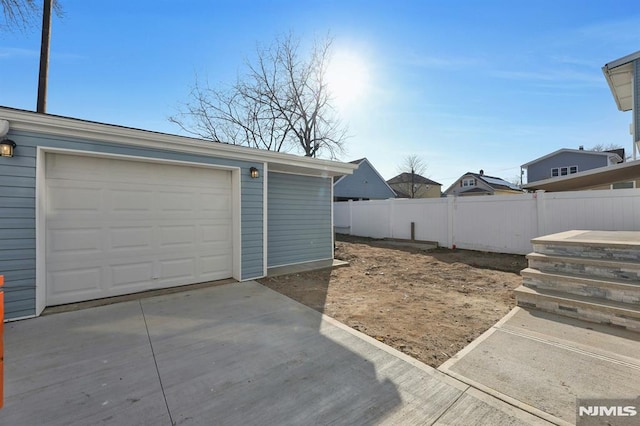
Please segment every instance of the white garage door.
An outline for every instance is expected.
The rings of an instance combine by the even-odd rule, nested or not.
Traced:
[[[46,185],[46,282],[47,306],[232,277],[232,241],[231,172],[207,168],[56,154],[47,154],[45,163]]]

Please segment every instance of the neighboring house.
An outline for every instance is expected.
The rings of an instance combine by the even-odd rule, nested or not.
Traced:
[[[334,176],[352,173],[356,165],[254,149],[87,121],[0,107],[0,141],[6,148],[15,144],[14,156],[0,156],[0,272],[5,278],[5,318],[10,319],[38,316],[45,307],[149,290],[229,278],[241,281],[263,277],[276,267],[294,264],[331,262],[333,255],[332,205],[332,180]]]
[[[640,87],[640,51],[631,54],[605,64],[602,69],[616,104],[620,111],[632,111],[632,123],[631,127],[632,139],[632,161],[625,161],[621,163],[584,171],[579,171],[575,174],[562,175],[534,181],[529,177],[529,183],[523,186],[525,189],[532,190],[559,191],[570,191],[594,189],[640,188],[640,160],[638,160],[638,150],[640,146],[640,97],[637,92]]]
[[[523,191],[517,186],[498,177],[488,176],[484,174],[483,169],[478,173],[467,172],[461,177],[445,191],[445,195],[467,196],[484,195],[505,195],[522,194]]]
[[[620,149],[608,151],[596,151],[584,150],[581,146],[580,149],[561,149],[541,157],[522,165],[521,169],[527,171],[527,184],[534,182],[555,177],[565,176],[593,169],[609,166],[623,162],[625,157],[624,149]]]
[[[441,184],[417,174],[407,173],[402,173],[388,180],[387,183],[396,193],[398,198],[439,198],[441,195]]]
[[[366,158],[349,162],[359,167],[352,174],[334,177],[333,192],[334,201],[363,200],[369,200],[395,198],[396,196],[393,190],[381,176],[373,166]]]

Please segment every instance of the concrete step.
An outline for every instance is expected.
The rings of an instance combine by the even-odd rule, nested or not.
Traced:
[[[542,272],[555,273],[574,275],[585,277],[594,277],[606,279],[619,280],[640,285],[640,263],[636,262],[583,258],[550,255],[539,253],[531,253],[526,256],[530,268],[536,269]]]
[[[631,331],[640,332],[640,309],[635,305],[574,295],[546,289],[534,289],[522,285],[514,290],[518,306],[529,309],[535,309],[592,322],[607,324],[623,327]]]
[[[535,238],[531,240],[535,252],[554,256],[569,257],[579,257],[596,259],[636,262],[640,262],[640,231],[628,231],[620,232],[574,230]]]
[[[523,280],[523,285],[530,288],[551,290],[581,296],[632,304],[637,306],[640,310],[640,282],[631,283],[619,280],[607,280],[556,273],[543,272],[532,268],[525,268],[521,273]]]

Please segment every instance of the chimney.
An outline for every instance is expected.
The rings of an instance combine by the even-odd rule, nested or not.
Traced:
[[[583,151],[584,150],[584,146],[582,145],[580,145],[579,148],[579,150]]]
[[[483,176],[484,174],[484,170],[482,169],[481,168],[479,172],[480,176]]]

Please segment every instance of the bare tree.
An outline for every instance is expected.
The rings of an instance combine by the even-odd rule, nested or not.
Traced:
[[[425,176],[421,176],[427,171],[427,164],[416,154],[404,157],[398,168],[400,175],[391,181],[398,180],[392,184],[393,188],[398,190],[411,198],[422,198],[426,193],[430,186],[425,180]]]
[[[593,146],[590,150],[600,152],[612,150],[619,149],[623,148],[620,145],[612,143],[606,145],[601,143]]]
[[[197,77],[190,94],[190,100],[183,105],[178,113],[168,119],[187,132],[204,139],[276,151],[286,151],[297,150],[307,156],[317,156],[321,152],[333,158],[343,151],[343,145],[346,138],[346,127],[342,125],[331,103],[332,99],[328,90],[326,79],[327,66],[330,58],[331,39],[327,38],[321,42],[315,41],[308,55],[302,56],[299,39],[290,34],[279,38],[268,48],[258,48],[255,63],[246,62],[246,73],[238,78],[235,84],[225,87],[211,87],[208,82],[201,83]]]
[[[422,158],[417,155],[413,154],[404,157],[398,168],[399,173],[408,172],[412,172],[418,175],[421,175],[425,173],[427,169],[427,165]]]
[[[0,6],[2,6],[2,20],[0,20],[0,31],[7,30],[25,30],[38,24],[41,10],[40,1],[32,0],[0,0]],[[60,1],[52,0],[52,7],[56,15],[60,17],[63,16],[63,10]]]
[[[600,152],[609,151],[613,151],[624,148],[620,144],[611,143],[606,145],[602,144],[597,144],[590,149],[592,151]],[[625,155],[625,158],[621,159],[624,161],[628,161],[633,157],[630,155]]]

